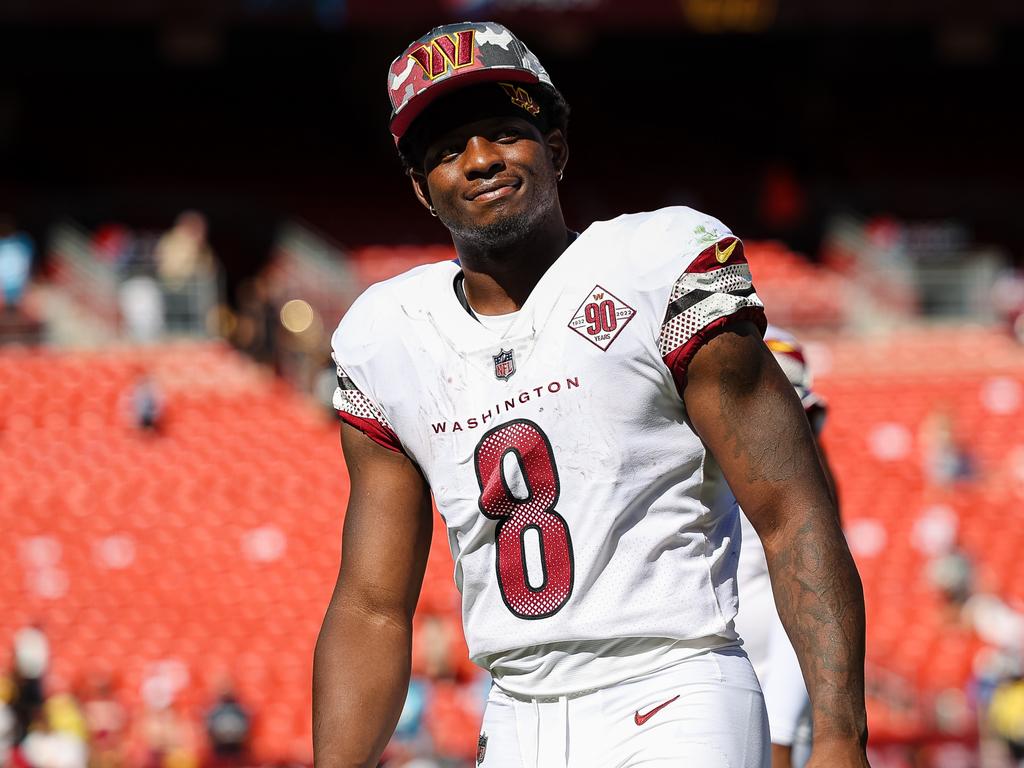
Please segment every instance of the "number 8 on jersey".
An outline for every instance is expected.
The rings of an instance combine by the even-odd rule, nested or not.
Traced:
[[[571,595],[573,584],[573,562],[571,541],[567,523],[554,509],[559,497],[559,480],[551,445],[543,431],[532,421],[521,419],[498,426],[483,436],[475,451],[475,467],[481,492],[479,505],[484,515],[498,521],[495,532],[497,577],[500,591],[506,605],[513,614],[524,619],[539,619],[551,616],[563,607]],[[529,553],[539,547],[540,575],[529,573]]]

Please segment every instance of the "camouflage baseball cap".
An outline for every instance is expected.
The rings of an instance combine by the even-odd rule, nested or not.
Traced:
[[[408,47],[391,65],[388,80],[388,89],[392,107],[390,130],[397,144],[414,121],[436,98],[460,88],[481,82],[539,83],[554,89],[551,79],[535,55],[504,26],[491,22],[461,22],[436,27]]]

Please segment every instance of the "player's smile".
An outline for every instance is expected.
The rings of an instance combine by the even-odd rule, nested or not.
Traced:
[[[521,185],[521,180],[514,178],[499,178],[481,183],[468,192],[463,196],[468,200],[479,202],[486,202],[507,197],[517,191]]]

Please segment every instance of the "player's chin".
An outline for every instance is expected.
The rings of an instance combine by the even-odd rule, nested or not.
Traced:
[[[522,204],[522,202],[506,198],[502,198],[484,203],[471,203],[464,218],[468,225],[487,229],[496,226],[501,226],[503,222],[508,222],[520,219],[528,212],[528,206]]]

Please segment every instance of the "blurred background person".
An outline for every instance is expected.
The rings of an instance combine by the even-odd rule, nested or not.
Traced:
[[[125,759],[123,748],[123,742],[128,729],[127,712],[115,693],[113,679],[109,673],[94,669],[88,674],[83,693],[82,710],[89,738],[90,764],[91,768],[121,768]]]
[[[207,241],[207,222],[205,216],[197,211],[187,210],[178,216],[173,227],[160,237],[155,246],[156,272],[163,288],[168,331],[174,332],[189,328],[188,320],[195,310],[190,289],[197,279],[210,279],[215,273],[215,260],[212,249]]]
[[[1006,677],[998,686],[993,693],[989,711],[991,726],[995,735],[1003,741],[1009,757],[1015,767],[1019,768],[1024,766],[1024,677],[1018,660],[1017,669]]]
[[[251,729],[251,717],[247,710],[239,701],[233,685],[229,678],[219,684],[219,692],[215,701],[205,716],[206,733],[212,757],[211,765],[220,768],[234,768],[245,764],[247,759]]]
[[[161,388],[152,374],[143,370],[132,384],[126,395],[125,410],[129,413],[131,421],[137,429],[143,432],[155,434],[159,433],[163,425],[165,402],[165,397]]]
[[[199,760],[195,721],[184,716],[177,706],[174,690],[158,677],[152,677],[143,684],[143,709],[134,724],[132,763],[142,768],[198,768]]]
[[[159,284],[147,268],[133,268],[120,285],[118,298],[124,326],[130,340],[140,343],[152,343],[161,339],[165,333],[166,313],[164,294]]]
[[[45,698],[45,678],[50,662],[50,648],[48,639],[40,624],[34,624],[20,628],[15,634],[13,642],[13,680],[14,696],[12,706],[18,722],[18,741],[26,734],[30,725],[39,717]]]
[[[4,213],[0,217],[0,297],[3,301],[3,311],[14,314],[19,308],[29,281],[34,252],[33,241],[27,234],[16,229],[13,217]]]
[[[13,695],[13,683],[5,676],[0,676],[0,766],[8,766],[13,748],[17,742],[18,725],[16,716],[9,703]]]

